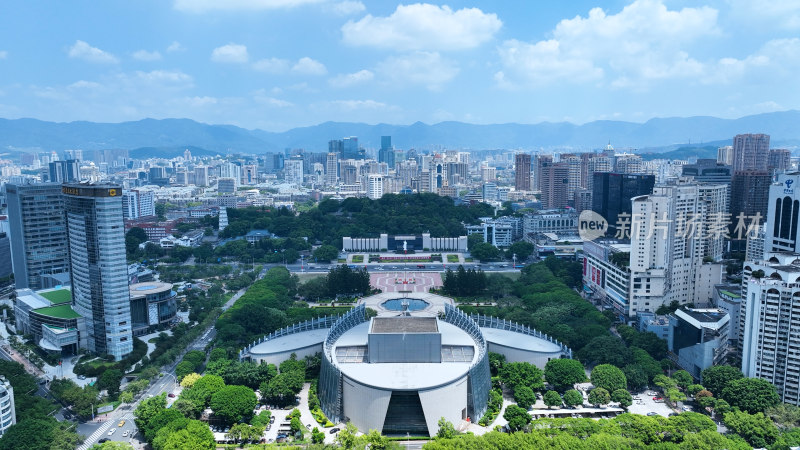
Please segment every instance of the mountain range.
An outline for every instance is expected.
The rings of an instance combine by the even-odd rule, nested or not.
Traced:
[[[79,149],[89,150],[128,149],[133,157],[161,156],[170,157],[181,155],[187,147],[196,155],[243,153],[257,154],[289,148],[302,148],[314,152],[326,152],[328,140],[357,135],[361,145],[370,148],[379,148],[381,135],[390,135],[396,148],[487,150],[496,149],[549,150],[556,149],[589,150],[603,148],[610,142],[615,148],[635,148],[646,153],[657,153],[685,148],[730,144],[734,135],[742,133],[766,133],[771,135],[771,147],[800,148],[800,111],[792,110],[746,116],[736,119],[724,119],[706,116],[679,118],[655,118],[643,123],[601,120],[578,125],[566,122],[527,124],[508,123],[483,125],[458,122],[443,122],[430,125],[419,122],[403,125],[330,122],[278,132],[251,130],[230,125],[210,125],[187,119],[148,119],[119,123],[72,122],[59,123],[30,119],[0,119],[0,152],[12,155],[21,152]]]

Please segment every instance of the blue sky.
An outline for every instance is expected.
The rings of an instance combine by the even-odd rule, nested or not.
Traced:
[[[451,120],[479,123],[566,121],[581,123],[601,119],[644,121],[653,117],[711,115],[729,118],[764,112],[800,108],[800,0],[614,1],[456,1],[445,3],[401,3],[384,1],[302,0],[20,1],[6,0],[0,4],[0,117],[65,121],[84,120],[107,122],[173,117],[276,131],[328,121],[405,124]]]

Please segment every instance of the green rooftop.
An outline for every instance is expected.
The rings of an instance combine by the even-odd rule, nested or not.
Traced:
[[[71,291],[67,289],[60,289],[52,291],[44,292],[37,293],[54,304],[68,303],[71,302]]]
[[[720,289],[720,293],[721,293],[728,296],[732,298],[740,298],[740,295],[729,291]]]
[[[73,319],[78,318],[81,316],[73,310],[70,305],[58,305],[60,306],[47,307],[35,309],[33,311],[40,314],[57,318],[64,319]]]

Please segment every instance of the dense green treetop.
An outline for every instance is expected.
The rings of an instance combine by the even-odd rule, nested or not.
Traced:
[[[742,410],[751,413],[763,412],[769,408],[778,405],[780,400],[775,387],[768,381],[757,378],[741,378],[729,382],[722,392],[721,398],[725,400],[733,407],[737,407]]]
[[[575,384],[585,382],[586,378],[584,366],[578,360],[572,359],[565,359],[552,359],[546,363],[544,373],[545,380],[557,390],[562,391],[572,388]]]
[[[345,236],[358,237],[378,237],[379,233],[396,234],[414,234],[428,232],[434,237],[450,237],[461,236],[466,233],[463,223],[477,223],[479,217],[492,217],[494,211],[490,205],[482,203],[469,206],[455,206],[452,199],[428,193],[408,195],[388,194],[374,201],[366,198],[348,198],[340,202],[335,200],[324,200],[311,210],[297,214],[282,208],[253,208],[229,209],[229,226],[219,234],[223,237],[242,236],[252,229],[266,229],[281,237],[308,238],[312,241],[319,241],[337,248],[341,248],[341,238]]]
[[[702,371],[702,384],[717,397],[721,397],[723,391],[729,382],[745,377],[739,368],[723,365],[709,367]]]
[[[608,364],[602,364],[597,366],[592,370],[590,378],[593,385],[604,389],[609,392],[612,392],[618,389],[627,389],[627,381],[625,375],[618,367]]]

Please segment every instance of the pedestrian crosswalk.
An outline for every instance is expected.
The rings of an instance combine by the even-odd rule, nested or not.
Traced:
[[[88,437],[87,437],[82,445],[77,447],[77,450],[87,450],[106,434],[112,427],[116,426],[118,421],[123,420],[127,421],[129,420],[133,420],[132,414],[126,414],[121,417],[115,418],[111,418],[107,419],[105,423],[93,433]]]

